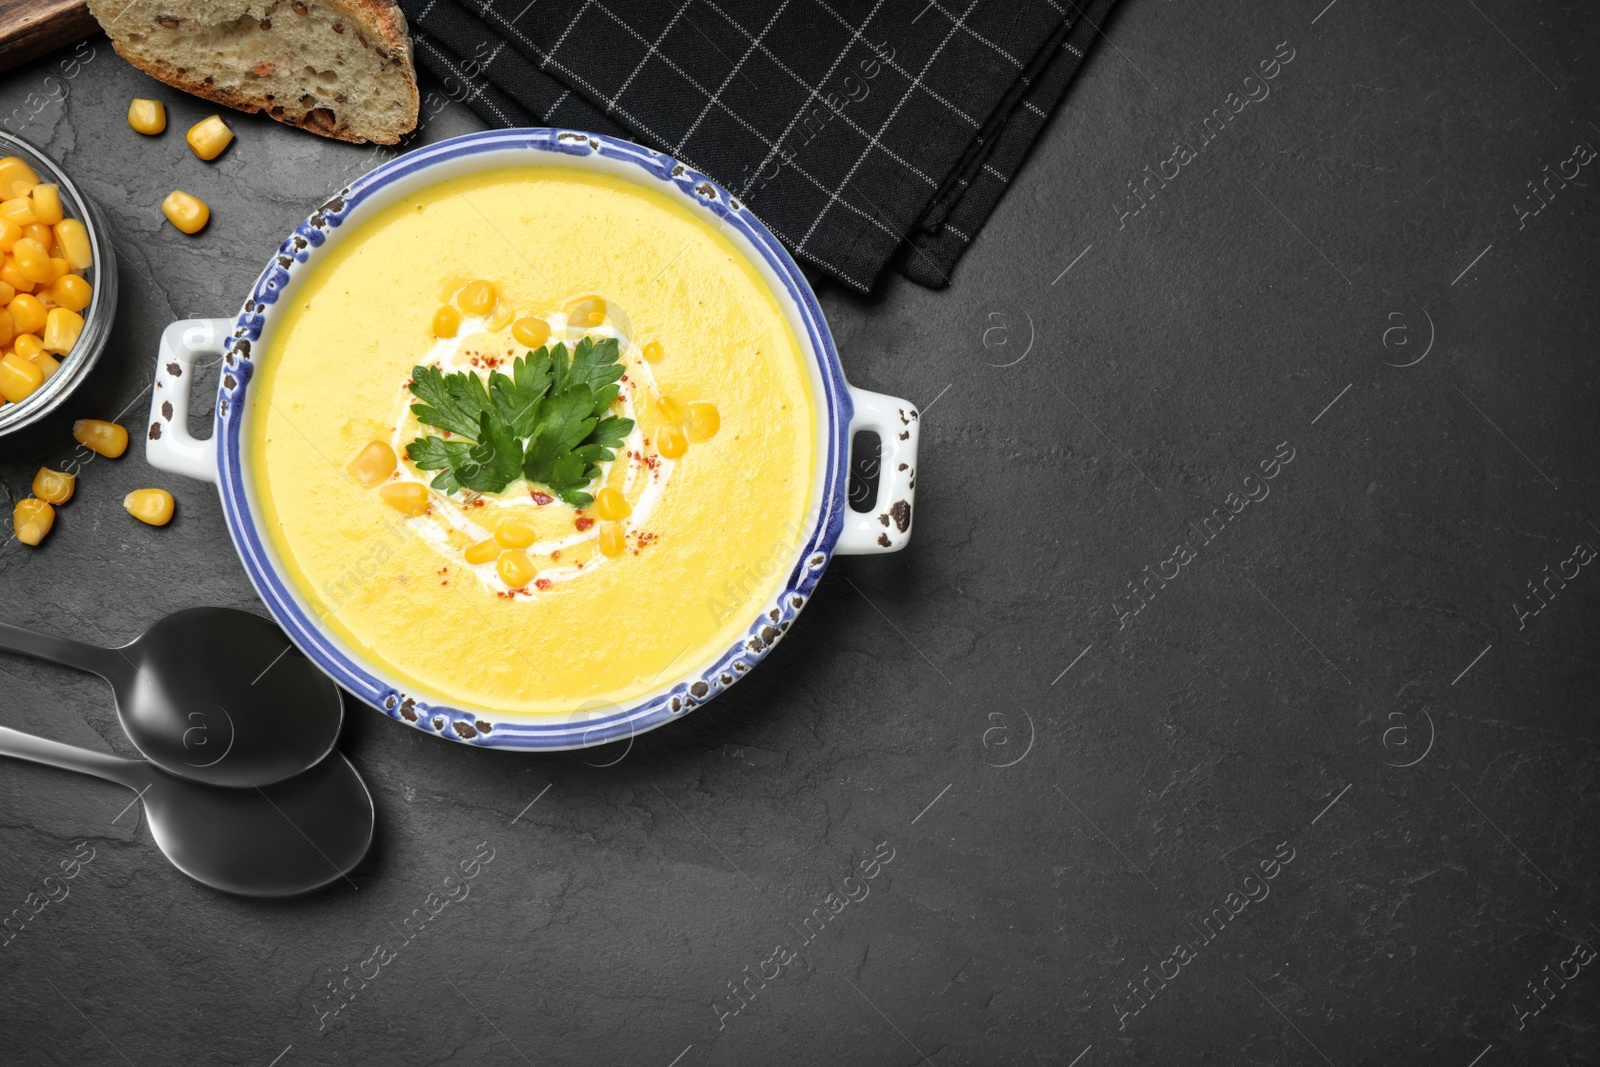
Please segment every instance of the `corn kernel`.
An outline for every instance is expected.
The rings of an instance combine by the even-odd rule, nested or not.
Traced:
[[[0,282],[0,308],[9,304],[16,294],[16,290],[7,283]],[[0,344],[5,343],[0,340]]]
[[[398,462],[396,454],[388,443],[372,439],[347,466],[347,469],[363,487],[370,488],[386,480],[397,468]]]
[[[512,334],[516,340],[532,349],[538,349],[545,344],[550,334],[550,327],[545,320],[534,317],[524,317],[515,321],[512,325]]]
[[[656,438],[658,452],[664,458],[675,459],[681,456],[687,451],[689,443],[685,432],[677,426],[669,424],[658,431]]]
[[[0,396],[13,403],[21,401],[33,393],[44,381],[44,374],[24,356],[12,352],[0,357]]]
[[[689,434],[691,441],[703,442],[715,436],[720,428],[720,415],[717,408],[711,403],[698,402],[689,405],[687,411],[690,423]]]
[[[125,509],[138,520],[152,526],[164,526],[172,519],[174,508],[174,499],[168,490],[156,488],[134,490],[126,495],[123,502]]]
[[[497,568],[499,575],[508,587],[517,588],[525,586],[535,575],[534,565],[525,552],[519,548],[505,550],[498,559]]]
[[[95,419],[82,419],[76,421],[73,428],[73,436],[78,443],[105,457],[114,459],[120,457],[126,449],[128,442],[128,435],[126,430],[118,424]]]
[[[608,522],[601,526],[598,539],[600,550],[604,556],[615,558],[622,555],[626,547],[625,534],[622,525],[617,522]]]
[[[512,322],[515,317],[515,309],[503,300],[499,300],[496,305],[486,324],[487,329],[491,332],[499,332]]]
[[[643,357],[647,363],[658,364],[664,359],[664,348],[659,341],[651,341],[643,347]]]
[[[479,565],[494,560],[501,551],[501,547],[495,539],[491,538],[475,543],[467,547],[464,552],[464,556],[468,564]]]
[[[462,316],[456,308],[446,305],[440,307],[433,316],[431,326],[433,334],[440,338],[448,338],[456,336],[460,326]]]
[[[210,217],[209,207],[201,200],[181,190],[173,190],[163,201],[161,207],[162,212],[175,227],[185,234],[195,234],[205,227]]]
[[[61,363],[49,353],[41,351],[29,357],[29,361],[39,368],[47,381],[59,368]]]
[[[669,425],[682,426],[688,422],[688,415],[684,407],[670,397],[662,396],[657,399],[656,404],[657,409],[661,416]]]
[[[427,512],[430,502],[427,487],[419,483],[411,482],[398,482],[382,486],[379,490],[379,494],[386,503],[408,517],[415,517]]]
[[[85,223],[77,219],[63,219],[52,228],[62,256],[74,270],[84,270],[93,265],[92,248]]]
[[[30,238],[38,242],[46,251],[48,256],[53,239],[52,228],[39,222],[22,225],[22,237]]]
[[[219,115],[212,115],[191,127],[186,134],[186,140],[196,156],[205,161],[213,160],[234,140],[234,133],[224,122]]]
[[[9,310],[5,308],[0,308],[0,348],[11,343],[15,335],[14,323],[13,318]]]
[[[28,237],[22,237],[16,243],[11,254],[18,271],[27,279],[35,283],[45,283],[53,280],[51,267],[47,250],[38,240]]]
[[[624,519],[630,515],[632,510],[630,505],[624,495],[617,489],[610,487],[600,489],[596,497],[597,512],[600,518],[607,521]]]
[[[601,325],[606,318],[607,306],[605,299],[598,296],[586,296],[570,301],[564,309],[567,319],[567,327],[574,329],[586,329]]]
[[[502,517],[497,523],[493,538],[497,543],[509,549],[521,549],[532,545],[536,537],[536,531],[531,524],[519,516],[510,515]]]
[[[48,311],[45,331],[42,339],[44,351],[54,354],[67,354],[79,337],[84,325],[84,319],[76,312],[58,307]]]
[[[52,528],[55,516],[53,507],[45,501],[33,498],[26,498],[16,504],[13,514],[13,527],[16,537],[21,543],[32,546],[39,545]]]
[[[37,216],[33,213],[31,200],[25,196],[20,197],[11,197],[0,201],[0,218],[20,226],[30,224],[38,221]]]
[[[42,332],[46,324],[46,311],[39,299],[30,293],[18,293],[7,306],[13,320],[14,328],[17,334],[27,333],[38,334]]]
[[[493,308],[497,295],[493,284],[484,280],[476,280],[467,284],[457,295],[457,302],[463,310],[472,315],[485,315]]]
[[[164,132],[166,125],[166,116],[164,104],[158,100],[136,98],[131,101],[127,116],[128,123],[133,130],[141,134],[153,136]]]
[[[0,220],[0,252],[10,252],[14,246],[16,240],[22,236],[21,225],[4,220]]]
[[[15,155],[0,158],[0,188],[7,188],[11,182],[20,181],[26,182],[29,186],[39,183],[39,178],[35,171],[21,158]]]
[[[41,467],[36,474],[32,482],[32,490],[36,497],[52,505],[60,505],[70,500],[74,492],[76,476],[72,473]]]
[[[41,338],[31,333],[17,334],[12,343],[13,348],[17,355],[32,362],[36,356],[46,352]]]
[[[48,293],[57,306],[79,313],[90,304],[92,297],[92,285],[83,278],[67,272],[50,285]],[[6,295],[0,291],[0,296]]]
[[[12,288],[14,293],[32,293],[36,287],[35,283],[24,277],[17,269],[13,260],[8,255],[0,265],[0,281]]]
[[[33,212],[39,222],[46,225],[53,225],[61,221],[64,216],[59,187],[52,183],[42,183],[35,186],[30,194],[33,204]]]

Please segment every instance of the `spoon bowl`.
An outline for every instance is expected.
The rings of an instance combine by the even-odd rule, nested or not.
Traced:
[[[375,807],[364,782],[346,758],[337,751],[295,777],[260,788],[221,788],[172,776],[146,761],[127,760],[0,727],[0,753],[113,781],[138,791],[156,844],[175,867],[198,882],[223,892],[252,897],[285,897],[309,892],[347,876],[369,849],[375,823]]]
[[[121,723],[129,739],[148,760],[169,774],[212,785],[235,787],[263,786],[290,778],[322,762],[333,749],[343,718],[342,691],[298,651],[272,621],[234,608],[199,607],[179,611],[160,620],[127,646],[107,649],[0,623],[0,648],[91,671],[111,682]]]

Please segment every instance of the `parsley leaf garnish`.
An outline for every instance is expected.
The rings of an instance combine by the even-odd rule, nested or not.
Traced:
[[[499,493],[519,476],[544,485],[571,506],[583,508],[594,501],[586,489],[633,428],[634,421],[608,413],[619,392],[618,380],[623,372],[616,339],[582,339],[569,356],[565,344],[544,347],[514,361],[511,374],[493,371],[486,381],[468,370],[446,375],[438,367],[414,367],[410,390],[421,402],[411,406],[420,422],[447,431],[452,437],[421,436],[409,443],[405,453],[420,469],[440,472],[430,484],[448,494],[462,489]]]

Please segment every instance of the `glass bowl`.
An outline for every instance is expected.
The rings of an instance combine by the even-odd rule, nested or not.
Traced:
[[[0,129],[0,157],[15,155],[25,160],[44,181],[58,184],[65,216],[80,219],[88,231],[94,263],[83,274],[94,290],[89,306],[83,310],[84,326],[77,343],[61,361],[59,369],[25,400],[0,406],[0,438],[35,423],[59,407],[87,377],[103,352],[110,335],[116,310],[117,274],[114,251],[100,211],[44,152],[24,139]]]

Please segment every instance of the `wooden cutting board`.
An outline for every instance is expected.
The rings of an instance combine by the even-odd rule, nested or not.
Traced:
[[[81,40],[97,32],[98,27],[83,0],[0,0],[0,71],[8,70],[36,57]]]

